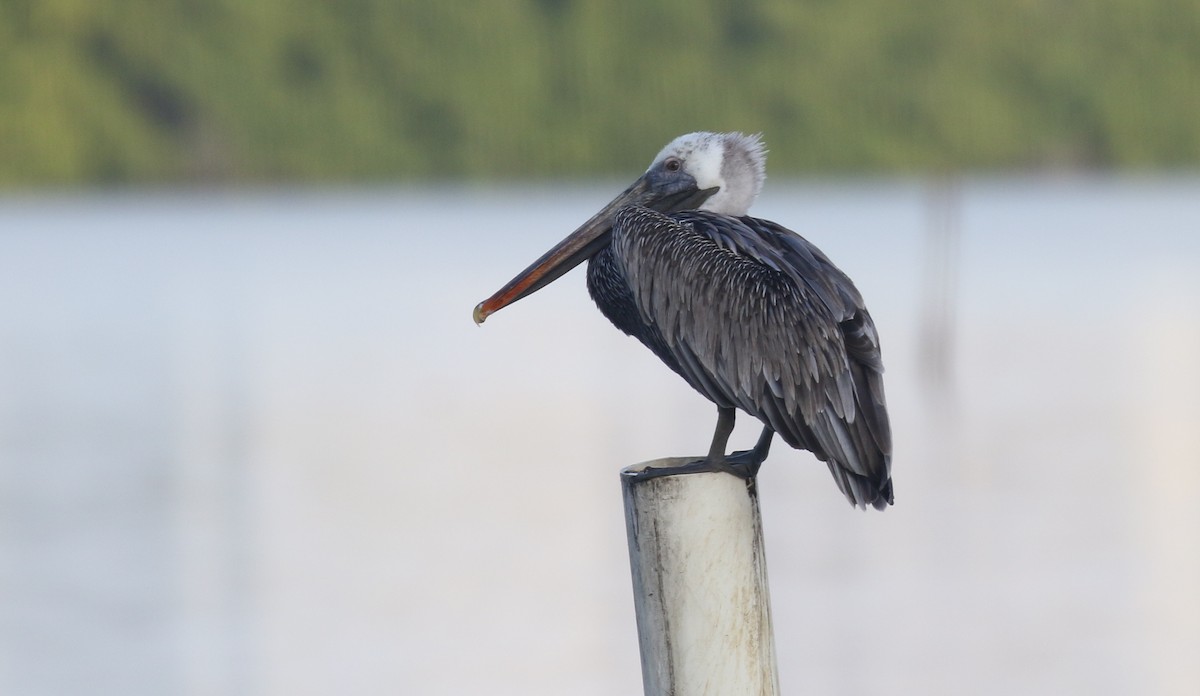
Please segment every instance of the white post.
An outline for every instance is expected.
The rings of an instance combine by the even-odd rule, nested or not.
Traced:
[[[777,696],[778,686],[761,520],[755,483],[726,473],[667,473],[673,468],[695,459],[675,458],[652,461],[626,468],[621,473],[645,696]]]

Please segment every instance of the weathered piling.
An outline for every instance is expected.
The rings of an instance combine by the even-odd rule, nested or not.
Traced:
[[[624,469],[621,473],[645,696],[776,696],[778,687],[761,519],[755,481],[720,472],[671,473],[672,469],[692,459],[674,458],[651,461]]]

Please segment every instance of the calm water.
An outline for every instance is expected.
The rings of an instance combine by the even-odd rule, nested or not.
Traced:
[[[647,352],[608,326],[587,298],[579,270],[475,328],[470,309],[621,189],[617,185],[566,189],[305,191],[234,194],[78,195],[0,199],[0,694],[632,694],[641,688],[617,470],[636,461],[705,451],[716,413]],[[791,694],[1197,694],[1200,685],[1200,362],[1200,179],[1018,180],[931,187],[916,183],[770,184],[755,212],[803,232],[856,279],[881,329],[896,442],[896,507],[882,514],[849,510],[823,467],[808,455],[777,446],[761,477],[782,688]],[[738,447],[751,445],[758,429],[744,421],[734,435]]]

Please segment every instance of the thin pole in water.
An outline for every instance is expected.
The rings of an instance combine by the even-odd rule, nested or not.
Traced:
[[[776,696],[778,687],[761,519],[755,482],[720,472],[668,473],[673,468],[695,459],[673,458],[656,460],[624,469],[621,474],[645,696]]]

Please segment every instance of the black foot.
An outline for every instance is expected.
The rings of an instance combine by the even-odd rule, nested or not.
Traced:
[[[698,473],[710,473],[723,472],[748,480],[754,479],[761,465],[761,459],[756,457],[753,450],[734,453],[724,458],[724,462],[714,463],[708,458],[693,460],[677,466],[646,469],[638,472],[638,478],[652,478],[670,475]]]
[[[709,459],[698,459],[676,466],[648,468],[637,472],[637,478],[644,479],[681,474],[704,473],[723,472],[734,473],[726,467],[712,464]]]
[[[676,466],[659,467],[644,469],[634,474],[639,478],[651,478],[678,474],[720,472],[728,473],[753,483],[762,464],[769,452],[774,433],[770,427],[765,427],[758,441],[753,449],[734,453],[730,455],[722,455],[723,448],[733,424],[733,408],[720,409],[718,428],[708,457],[692,460]]]
[[[728,471],[744,479],[754,479],[765,459],[765,454],[756,449],[739,451],[727,456],[725,462]]]
[[[753,449],[733,453],[725,458],[726,463],[732,473],[748,480],[754,480],[762,464],[768,455],[774,432],[771,428],[765,427],[758,441]]]

